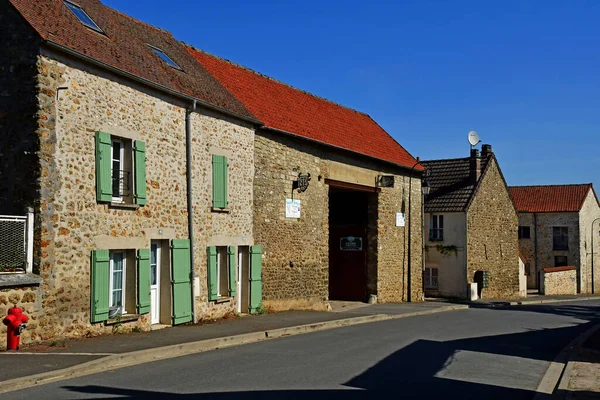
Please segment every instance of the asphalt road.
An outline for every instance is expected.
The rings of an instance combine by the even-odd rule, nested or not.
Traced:
[[[146,364],[23,390],[2,395],[2,400],[61,399],[198,399],[312,399],[422,398],[477,399],[531,399],[551,360],[574,338],[595,324],[600,316],[600,301],[587,301],[550,306],[535,306],[506,309],[471,309],[354,326],[252,344]]]

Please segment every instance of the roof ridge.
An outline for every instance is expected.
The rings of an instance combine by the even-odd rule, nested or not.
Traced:
[[[131,20],[134,22],[148,27],[168,34],[172,37],[174,37],[172,33],[172,32],[169,31],[159,27],[153,25],[146,22],[133,17],[118,10],[101,3],[101,5],[111,11],[112,11],[121,16]]]
[[[420,161],[423,163],[432,162],[449,161],[464,160],[468,160],[471,158],[469,157],[461,157],[457,158],[452,158],[438,159],[424,160]]]
[[[578,184],[558,184],[538,185],[512,185],[508,187],[511,188],[526,188],[545,187],[572,187],[576,186],[587,187],[593,186],[593,184],[591,183],[582,183]]]
[[[313,97],[317,99],[325,101],[332,104],[354,112],[358,114],[366,116],[372,119],[369,114],[344,105],[326,98],[296,87],[277,79],[254,70],[250,68],[230,60],[213,54],[198,48],[190,44],[186,43],[182,41],[184,45],[189,47],[196,51],[230,64],[234,66],[257,75],[263,78],[265,78],[274,82],[285,86],[289,88],[302,93]]]

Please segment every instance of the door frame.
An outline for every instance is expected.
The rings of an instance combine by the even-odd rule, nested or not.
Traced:
[[[160,288],[161,282],[160,278],[161,274],[160,272],[161,266],[161,242],[159,241],[152,240],[150,245],[151,257],[152,255],[152,249],[154,245],[156,248],[156,253],[155,257],[156,265],[155,267],[156,271],[156,283],[150,286],[151,292],[151,323],[152,325],[160,323],[161,305],[161,292]],[[153,298],[152,291],[154,288],[156,291],[156,299]],[[156,306],[156,316],[153,311]],[[151,266],[152,269],[152,263]]]

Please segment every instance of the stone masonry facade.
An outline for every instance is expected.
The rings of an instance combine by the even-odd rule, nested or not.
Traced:
[[[475,271],[484,270],[490,272],[489,288],[483,289],[482,294],[483,298],[514,298],[519,296],[519,269],[517,228],[518,224],[518,216],[504,180],[494,157],[482,177],[477,190],[467,212],[467,275],[469,282],[474,282]]]
[[[366,160],[362,157],[349,155],[318,144],[259,129],[255,139],[254,224],[255,241],[264,245],[263,264],[263,295],[266,306],[281,309],[292,307],[316,307],[328,299],[329,257],[329,188],[324,179],[345,180],[349,183],[361,183],[356,177],[364,177],[364,182],[374,186],[376,176],[382,173],[395,175],[395,188],[382,188],[379,193],[370,194],[368,207],[369,223],[367,230],[367,294],[377,295],[380,302],[407,301],[407,252],[408,228],[395,226],[396,212],[406,211],[409,179],[404,171],[399,168]],[[413,177],[412,192],[412,300],[420,300],[422,291],[421,258],[421,180]],[[285,217],[285,200],[292,197],[292,184],[299,174],[311,173],[309,189],[302,193],[295,191],[293,198],[301,201],[301,215],[299,219]]]
[[[17,174],[13,179],[25,181],[33,188],[14,195],[9,204],[34,205],[36,216],[34,270],[44,279],[39,288],[32,286],[0,288],[0,311],[14,304],[21,305],[32,320],[24,337],[24,342],[109,333],[115,326],[90,323],[90,253],[96,249],[125,249],[130,251],[150,247],[150,240],[167,240],[188,237],[185,152],[185,119],[187,104],[64,56],[45,50],[40,54],[20,43],[15,43],[14,48],[26,49],[21,58],[23,65],[19,70],[26,89],[22,109],[10,110],[9,119],[0,119],[18,145],[20,136],[22,149],[32,153],[40,161],[26,163],[31,169],[2,166],[3,179],[9,170]],[[254,126],[199,108],[191,115],[192,137],[195,275],[199,278],[199,297],[195,297],[197,319],[216,318],[235,310],[235,298],[216,304],[207,301],[206,247],[213,245],[249,246],[254,244],[252,220],[254,161]],[[146,143],[146,173],[147,205],[121,207],[97,202],[95,182],[95,134],[99,130],[127,140],[140,140]],[[229,161],[228,208],[226,212],[212,212],[212,154],[227,156]],[[150,329],[149,315],[145,315],[123,325],[123,329]],[[3,56],[1,80],[17,82],[6,86],[7,90],[22,82],[5,72],[15,70]],[[15,32],[21,29],[23,39],[29,30],[16,22]],[[8,101],[1,102],[0,107],[10,106],[14,93],[8,92]],[[21,120],[25,121],[18,133],[15,127]],[[0,108],[0,117],[8,112]],[[18,21],[16,14],[10,21]]]
[[[524,212],[519,212],[519,226],[530,227],[530,238],[519,239],[520,249],[530,265],[530,273],[528,277],[528,288],[538,288],[543,268],[555,268],[555,257],[562,256],[567,258],[567,265],[577,267],[576,273],[577,277],[577,289],[579,293],[591,293],[592,287],[592,234],[594,234],[594,288],[597,292],[600,287],[600,273],[596,272],[600,261],[600,256],[598,250],[600,246],[600,221],[596,221],[592,231],[592,222],[600,217],[600,207],[593,192],[590,192],[579,212],[528,213]],[[554,250],[553,245],[553,227],[568,227],[568,250]]]

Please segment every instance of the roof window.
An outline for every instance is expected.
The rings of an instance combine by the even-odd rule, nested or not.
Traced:
[[[104,33],[100,27],[92,20],[78,4],[72,2],[67,0],[63,0],[64,3],[73,13],[80,21],[83,24],[87,27],[100,33]]]
[[[164,51],[156,47],[149,44],[148,45],[155,54],[159,56],[162,60],[170,66],[176,69],[181,70],[183,69],[178,65],[169,57],[168,57]]]

